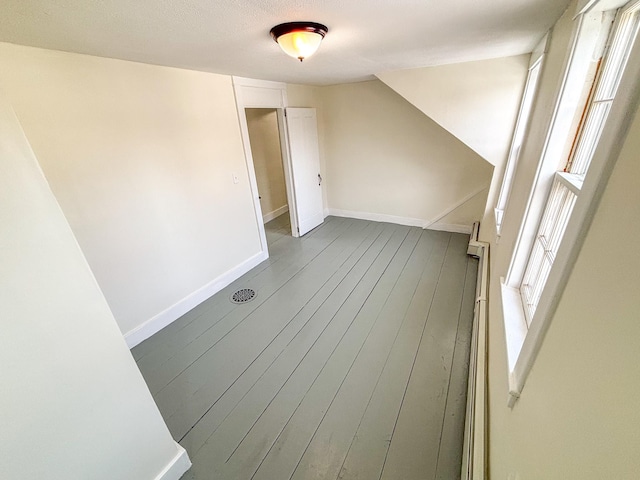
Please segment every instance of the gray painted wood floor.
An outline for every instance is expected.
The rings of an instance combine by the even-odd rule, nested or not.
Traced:
[[[267,224],[271,258],[131,351],[175,439],[186,448],[194,465],[183,479],[215,479],[459,479],[471,326],[478,261],[466,256],[468,236],[381,223],[330,217],[319,227],[299,240],[289,236],[287,214]],[[256,299],[243,305],[233,305],[229,299],[233,291],[246,287],[257,290]]]

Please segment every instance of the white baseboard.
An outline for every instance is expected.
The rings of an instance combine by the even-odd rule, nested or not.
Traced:
[[[289,211],[289,209],[288,205],[285,205],[271,212],[267,213],[263,215],[263,223],[266,223],[272,220]]]
[[[334,216],[390,223],[409,226],[412,226],[456,233],[470,234],[472,231],[472,226],[468,225],[449,224],[439,223],[431,223],[423,219],[405,217],[374,213],[350,211],[330,208],[325,211],[325,216],[330,215]]]
[[[489,184],[482,186],[471,192],[455,204],[450,206],[446,210],[442,212],[436,217],[432,219],[428,222],[426,222],[425,228],[429,228],[435,224],[439,224],[441,220],[468,202],[476,196],[481,193],[490,188]],[[471,233],[473,227],[471,225],[468,233]]]
[[[435,223],[424,227],[425,229],[443,231],[455,233],[471,234],[473,227],[466,225],[455,224]]]
[[[340,217],[352,218],[373,221],[390,223],[409,226],[423,227],[426,220],[407,217],[403,217],[391,215],[375,213],[361,212],[329,208],[326,212],[329,215]]]
[[[124,335],[125,340],[130,349],[159,331],[228,285],[268,258],[268,253],[264,251],[256,254],[243,262],[239,265],[226,272],[181,300],[153,317]]]
[[[155,480],[178,480],[188,471],[192,464],[185,449],[177,443],[178,452],[168,465],[156,476]]]

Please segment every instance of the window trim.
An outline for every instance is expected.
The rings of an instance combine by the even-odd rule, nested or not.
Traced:
[[[520,395],[542,343],[572,270],[612,170],[615,164],[640,101],[640,35],[637,35],[633,43],[627,64],[591,162],[589,172],[584,181],[555,260],[544,288],[535,314],[535,318],[527,332],[523,308],[519,293],[519,286],[522,276],[517,277],[512,267],[515,261],[527,260],[530,250],[530,246],[524,251],[522,239],[524,224],[532,220],[531,205],[533,194],[544,190],[544,207],[549,191],[540,186],[545,153],[541,158],[526,212],[507,277],[501,278],[503,310],[506,334],[509,371],[509,394],[508,405],[512,408]],[[566,68],[562,86],[554,112],[545,147],[546,153],[558,110],[558,105],[562,98],[570,68]],[[585,17],[581,15],[578,19],[571,56],[575,54],[579,31]],[[640,0],[627,3],[625,11],[640,8]],[[539,221],[541,213],[535,218]]]
[[[548,31],[542,38],[532,53],[525,85],[516,121],[513,135],[499,193],[494,210],[496,234],[496,243],[501,236],[502,226],[519,160],[522,147],[528,127],[533,109],[536,103],[540,82],[542,76],[545,56],[547,52],[551,35]],[[527,111],[525,111],[527,99],[531,102]],[[520,143],[516,143],[521,136]]]
[[[515,243],[514,252],[505,279],[509,286],[518,287],[523,276],[528,255],[531,249],[546,202],[552,186],[554,175],[564,164],[564,159],[558,159],[558,152],[563,151],[567,138],[571,137],[572,117],[566,117],[566,111],[576,108],[589,64],[581,59],[590,58],[598,39],[589,36],[591,29],[600,29],[601,15],[585,13],[577,17],[572,35],[571,48],[565,61],[564,72],[548,127],[542,150],[523,216],[524,220],[520,226]]]

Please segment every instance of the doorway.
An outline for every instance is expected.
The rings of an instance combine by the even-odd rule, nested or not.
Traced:
[[[251,79],[233,76],[232,78],[246,162],[254,205],[256,224],[260,238],[261,249],[260,258],[268,258],[268,246],[260,195],[258,188],[247,119],[246,109],[264,109],[276,112],[279,139],[287,196],[287,200],[292,237],[299,237],[304,235],[323,222],[324,216],[322,188],[322,178],[320,171],[319,151],[316,110],[314,108],[288,107],[287,94],[287,87],[284,83]]]
[[[291,236],[290,203],[286,181],[281,140],[281,134],[278,119],[278,111],[274,108],[246,108],[245,112],[256,180],[263,222],[267,238],[268,245],[285,235]]]

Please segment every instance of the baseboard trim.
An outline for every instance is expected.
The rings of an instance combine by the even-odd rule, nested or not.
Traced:
[[[272,220],[289,211],[289,209],[288,205],[285,205],[271,212],[267,213],[263,215],[263,223],[266,223]]]
[[[179,452],[176,455],[162,471],[155,478],[155,480],[178,480],[188,471],[192,464],[185,449],[183,447],[176,443]]]
[[[452,231],[459,233],[464,233],[471,234],[473,227],[469,226],[467,231],[448,230],[445,228],[438,228],[433,225],[450,225],[455,228],[459,225],[442,223],[440,221],[459,208],[476,196],[484,191],[489,189],[490,185],[488,184],[478,188],[467,195],[455,204],[451,206],[441,213],[436,217],[425,223],[424,229],[430,229]]]
[[[454,224],[437,223],[424,226],[425,229],[443,231],[455,233],[471,234],[473,227],[466,225]]]
[[[168,308],[153,317],[124,335],[125,340],[130,349],[159,331],[228,285],[268,258],[268,253],[264,251],[256,254],[230,270],[221,275]]]
[[[325,210],[325,216],[331,215],[339,217],[352,218],[380,222],[390,223],[408,226],[413,226],[427,229],[459,233],[470,234],[473,227],[468,225],[437,223],[431,223],[422,219],[413,218],[374,213],[352,211],[330,208]]]
[[[409,226],[423,227],[425,223],[424,219],[420,219],[383,214],[376,213],[360,212],[329,208],[327,210],[327,214],[333,216],[358,219],[380,222],[390,223]]]

